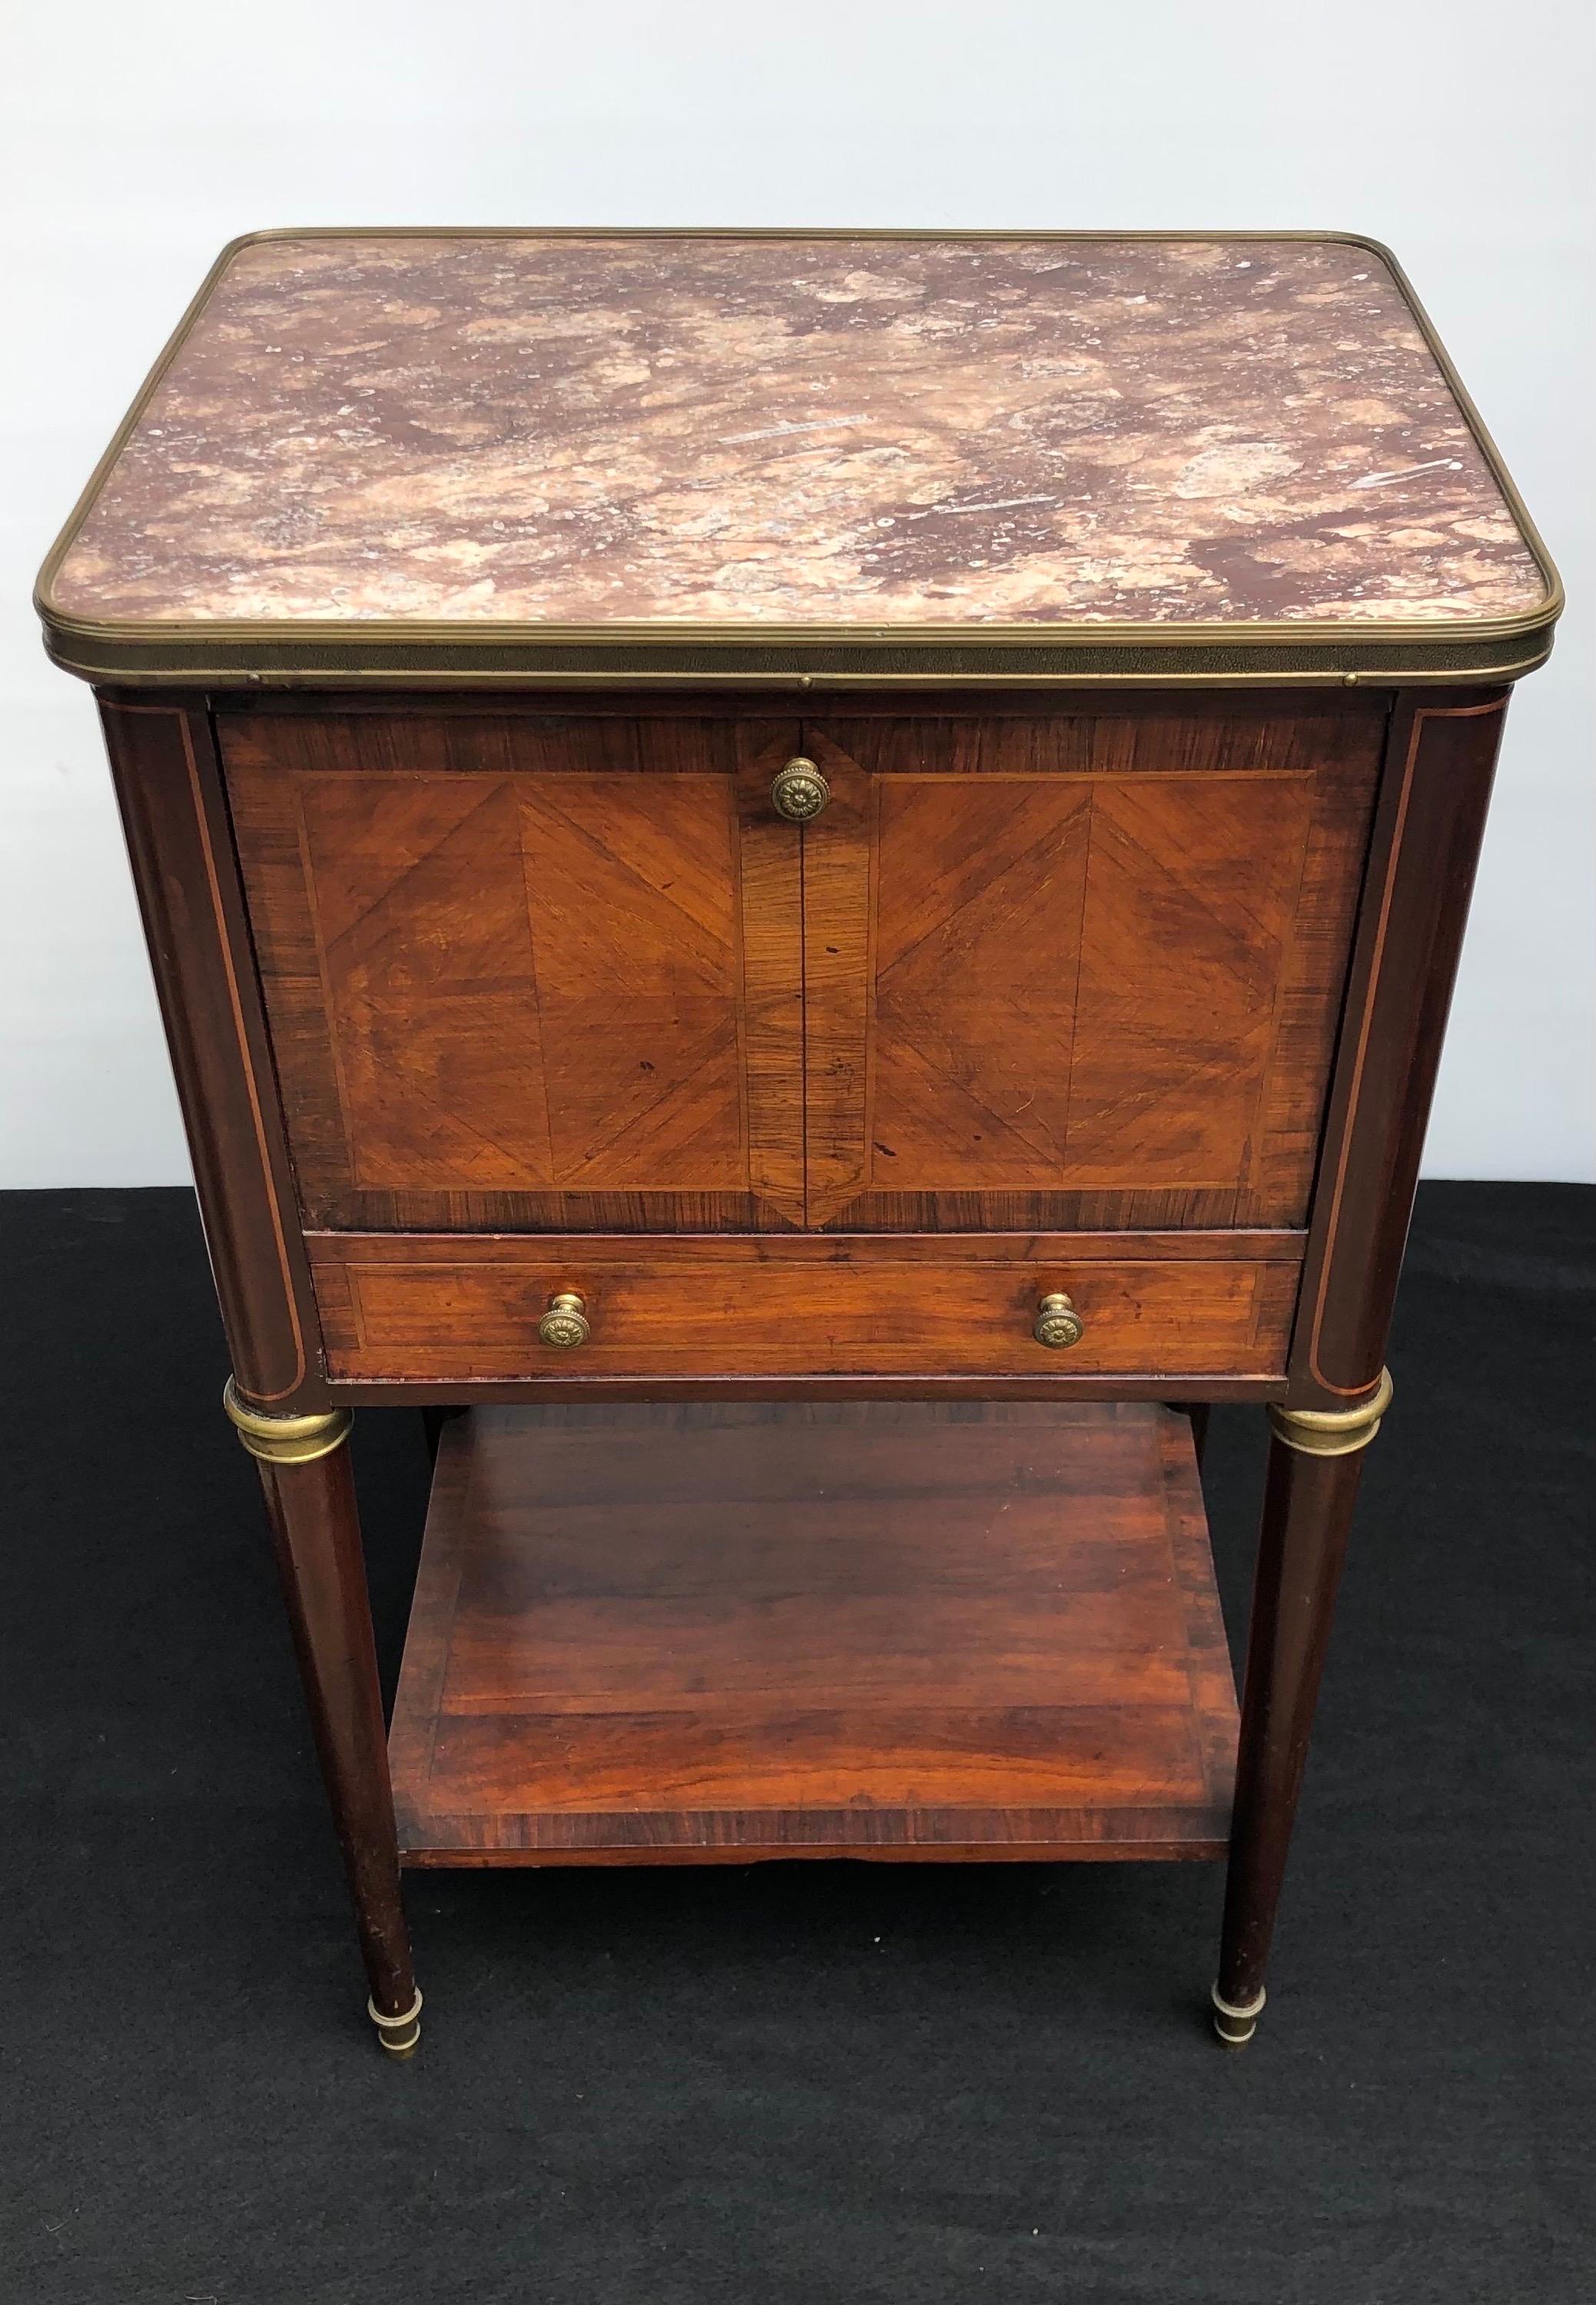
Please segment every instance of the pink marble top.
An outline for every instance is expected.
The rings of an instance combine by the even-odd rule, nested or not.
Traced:
[[[280,622],[878,627],[1285,622],[1442,625],[1529,615],[1546,604],[1547,583],[1409,306],[1376,251],[1344,241],[483,236],[345,235],[247,241],[233,254],[110,471],[55,577],[48,606],[69,618],[115,624]]]

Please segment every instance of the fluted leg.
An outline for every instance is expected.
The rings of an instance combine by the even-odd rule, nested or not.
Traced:
[[[1272,1433],[1244,1683],[1237,1782],[1219,1972],[1213,1994],[1216,2032],[1226,2046],[1240,2047],[1251,2038],[1265,2001],[1264,1978],[1346,1541],[1365,1450],[1391,1400],[1391,1380],[1384,1374],[1376,1391],[1356,1408],[1335,1412],[1269,1408]]]
[[[416,1989],[404,1913],[383,1716],[363,1559],[346,1442],[352,1417],[345,1408],[294,1416],[268,1416],[241,1400],[230,1382],[224,1403],[244,1446],[258,1462],[320,1764],[346,1865],[370,1990],[368,2008],[384,2049],[396,2057],[409,2056],[419,2041],[421,1997]]]

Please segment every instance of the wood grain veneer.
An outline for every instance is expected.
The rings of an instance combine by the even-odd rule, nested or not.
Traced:
[[[1302,712],[916,712],[834,720],[577,713],[225,716],[220,737],[303,1207],[313,1228],[679,1232],[1084,1229],[1303,1224],[1383,742],[1383,713],[1357,702]],[[823,764],[832,804],[802,831],[774,815],[767,787],[783,757],[803,749]]]
[[[1368,712],[1186,717],[1148,708],[1114,715],[903,713],[805,722],[805,745],[830,780],[832,802],[804,835],[808,1222],[845,1230],[1298,1225],[1304,1222],[1381,752],[1382,721]]]
[[[769,784],[797,734],[763,722],[550,717],[545,720],[224,720],[222,747],[302,1196],[312,1222],[471,1221],[485,1195],[543,1229],[740,1229],[802,1221],[801,850],[769,804]]]
[[[806,1856],[1013,1858],[1218,1855],[1224,1847],[1234,1754],[1235,1705],[1186,1418],[1156,1407],[791,1406],[474,1410],[446,1426],[389,1744],[401,1850],[407,1864],[646,1861]]]

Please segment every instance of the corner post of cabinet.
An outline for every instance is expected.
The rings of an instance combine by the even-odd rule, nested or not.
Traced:
[[[1368,1393],[1379,1379],[1490,793],[1508,691],[1400,693],[1392,716],[1327,1107],[1289,1370],[1288,1405],[1306,1409],[1345,1408]]]
[[[1250,2040],[1264,2001],[1264,1976],[1362,1459],[1393,1398],[1384,1355],[1501,733],[1506,691],[1399,693],[1392,718],[1332,1081],[1284,1400],[1269,1409],[1272,1435],[1250,1618],[1220,1970],[1214,1994],[1216,2031],[1230,2047]]]
[[[320,1335],[216,739],[206,699],[193,694],[100,692],[98,702],[194,1174],[197,1196],[239,1393],[263,1410],[326,1406]]]

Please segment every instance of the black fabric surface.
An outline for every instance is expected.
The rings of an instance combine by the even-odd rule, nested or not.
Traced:
[[[10,2305],[720,2304],[1112,2301],[1112,2305],[1542,2305],[1596,2296],[1592,2177],[1592,1608],[1589,1501],[1596,1189],[1437,1185],[1423,1191],[1392,1350],[1397,1403],[1370,1459],[1260,2032],[1232,2058],[1205,2031],[1222,1881],[1210,1867],[784,1867],[411,1875],[408,1895],[428,2012],[421,2055],[393,2067],[377,2051],[250,1467],[219,1413],[224,1355],[192,1200],[177,1191],[4,1196],[7,1489],[4,1948],[0,2296]],[[382,1652],[396,1665],[423,1505],[424,1459],[414,1415],[363,1412],[354,1440]],[[1207,1485],[1233,1638],[1242,1625],[1263,1443],[1257,1411],[1216,1412]]]

